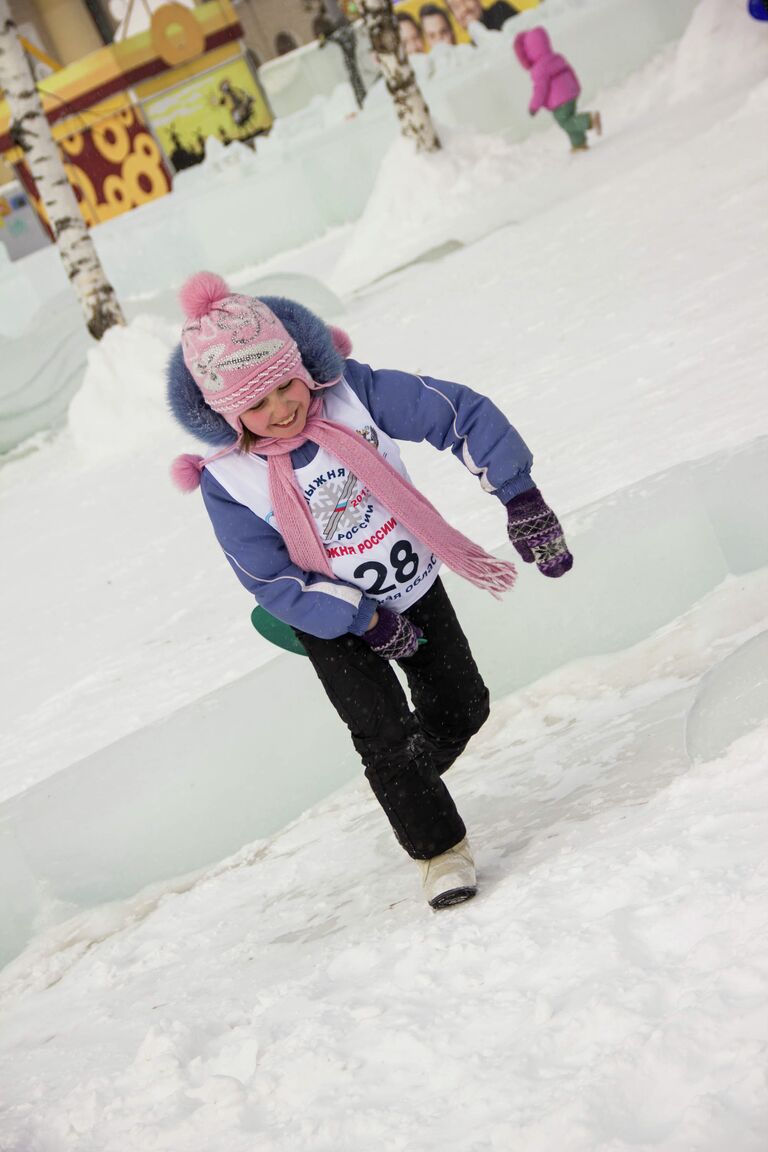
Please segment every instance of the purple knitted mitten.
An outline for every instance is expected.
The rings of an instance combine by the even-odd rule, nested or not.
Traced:
[[[375,626],[361,636],[376,654],[387,660],[396,660],[413,656],[417,651],[423,636],[421,629],[411,623],[406,616],[400,615],[381,606],[378,610],[378,620]]]
[[[525,563],[535,562],[540,572],[549,577],[560,577],[572,568],[573,559],[565,541],[562,527],[554,513],[544,501],[538,489],[534,487],[513,498],[507,505],[509,539]]]

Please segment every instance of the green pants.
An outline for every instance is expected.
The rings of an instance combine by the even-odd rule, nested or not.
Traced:
[[[562,129],[567,133],[570,139],[572,148],[583,148],[587,142],[586,132],[591,127],[592,121],[591,114],[587,112],[577,113],[577,101],[574,99],[559,106],[553,110],[553,116]]]

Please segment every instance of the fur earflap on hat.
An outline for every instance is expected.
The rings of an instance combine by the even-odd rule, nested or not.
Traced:
[[[342,330],[326,324],[305,306],[283,297],[266,296],[259,299],[232,295],[223,280],[210,274],[199,274],[183,288],[182,302],[188,317],[184,333],[193,332],[192,340],[197,338],[196,324],[206,307],[212,310],[219,307],[220,301],[236,300],[264,306],[295,345],[301,360],[295,371],[313,388],[322,388],[335,383],[343,373],[344,361],[351,352],[351,340]],[[212,404],[217,404],[217,388],[209,386],[208,403],[200,385],[191,372],[187,362],[191,357],[181,342],[171,355],[167,369],[167,396],[171,412],[184,429],[210,446],[221,449],[234,444],[239,436],[230,416],[215,410]],[[249,379],[259,374],[261,368],[255,364]],[[273,387],[282,381],[276,377]],[[195,287],[201,288],[195,297]]]

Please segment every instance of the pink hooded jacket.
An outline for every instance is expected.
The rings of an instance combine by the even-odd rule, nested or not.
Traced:
[[[514,49],[520,62],[525,69],[530,71],[534,89],[529,109],[532,114],[544,107],[550,110],[578,97],[580,90],[579,82],[573,69],[566,59],[552,50],[547,32],[543,27],[538,26],[515,36]]]

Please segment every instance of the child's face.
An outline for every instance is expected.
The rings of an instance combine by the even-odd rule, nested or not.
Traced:
[[[301,379],[292,379],[277,387],[253,407],[240,415],[240,420],[243,426],[254,435],[262,437],[287,438],[300,434],[305,426],[310,399],[310,390]]]

